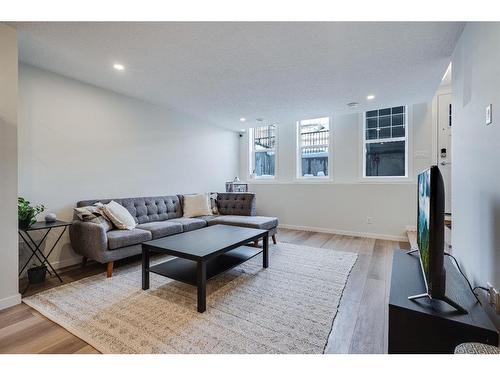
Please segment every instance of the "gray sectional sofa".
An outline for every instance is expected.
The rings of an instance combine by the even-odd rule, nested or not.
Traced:
[[[254,193],[218,193],[217,204],[219,215],[215,215],[192,218],[183,218],[183,195],[109,199],[98,199],[79,201],[76,207],[83,207],[92,205],[98,202],[105,204],[113,200],[126,208],[135,219],[137,226],[132,230],[122,230],[114,229],[108,230],[103,226],[92,222],[82,221],[75,216],[74,220],[69,229],[69,233],[72,246],[75,252],[83,256],[83,265],[88,258],[107,265],[107,276],[111,277],[113,270],[113,261],[142,253],[141,243],[149,240],[199,229],[211,225],[222,224],[263,229],[267,229],[275,244],[278,221],[275,217],[256,216],[256,199]]]

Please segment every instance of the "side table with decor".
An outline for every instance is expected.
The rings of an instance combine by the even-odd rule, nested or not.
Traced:
[[[18,200],[18,232],[21,238],[31,252],[31,254],[19,272],[20,277],[30,263],[34,256],[38,259],[39,265],[28,269],[28,284],[21,294],[25,293],[31,284],[40,283],[45,281],[46,272],[57,277],[62,284],[63,280],[50,263],[48,258],[58,243],[67,228],[71,223],[55,219],[55,214],[48,214],[45,221],[36,221],[36,216],[45,210],[44,205],[31,206],[30,202],[20,197]],[[46,255],[41,247],[51,231],[56,228],[62,228],[61,232]],[[30,233],[36,231],[46,231],[38,242],[36,241]]]
[[[243,183],[238,180],[239,181],[234,181],[226,182],[226,192],[248,192],[248,185],[247,183]]]

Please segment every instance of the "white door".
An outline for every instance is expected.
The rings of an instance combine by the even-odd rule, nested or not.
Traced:
[[[451,147],[452,123],[451,108],[452,94],[442,94],[438,96],[438,134],[437,138],[438,140],[437,144],[438,148],[438,165],[444,180],[445,190],[445,213],[451,213],[451,196],[452,192],[451,185],[451,164],[452,160]]]

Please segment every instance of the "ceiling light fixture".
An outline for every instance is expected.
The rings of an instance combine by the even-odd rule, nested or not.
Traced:
[[[242,117],[240,118],[240,122],[245,122],[246,120],[246,118]]]
[[[116,62],[113,66],[114,69],[120,71],[126,70],[125,69],[124,65],[117,63]]]
[[[373,100],[375,97],[375,95],[369,95],[365,98],[368,100]]]

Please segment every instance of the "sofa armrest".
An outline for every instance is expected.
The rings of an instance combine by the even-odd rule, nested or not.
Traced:
[[[90,259],[92,259],[102,263],[106,261],[103,256],[104,251],[106,251],[108,247],[108,243],[106,231],[104,227],[96,223],[82,221],[80,220],[74,220],[69,229],[69,234],[72,247],[75,251],[77,253]]]
[[[256,198],[254,193],[217,193],[217,202],[219,213],[222,215],[231,215],[252,216],[256,216]]]

